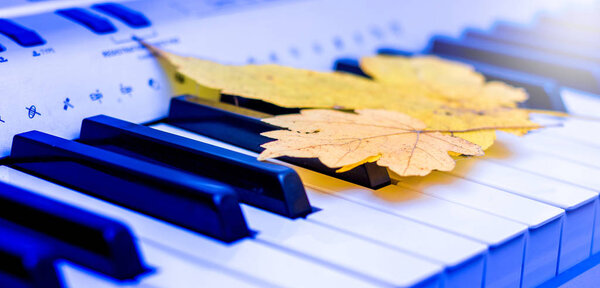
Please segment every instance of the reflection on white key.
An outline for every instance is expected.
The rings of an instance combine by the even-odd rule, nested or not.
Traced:
[[[442,269],[441,265],[433,263],[387,247],[320,225],[301,219],[293,220],[243,204],[241,205],[250,227],[257,228],[258,233],[255,237],[271,244],[303,253],[315,258],[349,270],[354,274],[362,274],[367,278],[371,278],[375,281],[381,281],[382,284],[397,287],[411,287],[425,282],[429,279],[438,276]]]
[[[187,260],[176,256],[166,250],[147,244],[142,241],[138,241],[138,245],[148,265],[152,266],[155,270],[137,280],[121,282],[97,274],[87,270],[84,268],[67,263],[60,263],[59,268],[63,275],[65,283],[65,287],[92,287],[105,288],[128,287],[172,287],[191,288],[200,286],[205,287],[245,287],[249,288],[254,287],[277,287],[275,285],[260,281],[254,281],[250,278],[244,278],[226,271],[216,269],[216,267],[208,265],[202,265],[197,262]]]
[[[527,226],[469,208],[407,190],[391,186],[375,191],[331,177],[294,166],[306,185],[320,191],[338,196],[372,208],[377,209],[429,225],[490,245],[490,250],[488,254],[485,281],[487,287],[498,287],[519,285],[521,276],[521,270],[524,251],[524,237]],[[165,124],[157,124],[154,128],[251,155],[257,154],[197,134],[188,132]]]
[[[519,141],[519,144],[532,150],[538,151],[553,155],[554,157],[564,159],[585,166],[589,166],[591,172],[600,170],[600,146],[596,147],[556,136],[546,133],[546,130],[543,130],[538,133],[531,133],[525,136],[523,141]],[[600,251],[600,228],[594,228],[592,255]],[[596,216],[594,227],[600,227],[600,217]],[[586,175],[593,181],[600,178],[596,176]],[[502,139],[512,136],[498,134]],[[592,188],[597,192],[600,187]],[[583,174],[589,174],[587,172]]]
[[[493,188],[440,172],[434,172],[425,177],[406,177],[397,179],[397,185],[421,192],[434,197],[447,200],[521,223],[529,226],[529,235],[527,239],[523,272],[523,279],[522,286],[527,287],[534,287],[554,277],[557,268],[562,224],[564,214],[564,210],[556,207]]]
[[[567,88],[563,88],[561,91],[561,97],[567,111],[571,114],[584,116],[597,117],[600,110],[600,96],[594,94]]]
[[[0,180],[28,190],[114,219],[122,222],[132,230],[133,234],[144,242],[151,242],[177,251],[189,259],[196,259],[204,263],[210,263],[223,269],[234,271],[245,276],[259,279],[277,286],[292,287],[310,287],[322,285],[331,286],[340,285],[346,287],[376,287],[380,285],[331,268],[325,263],[316,263],[307,259],[286,253],[250,239],[244,239],[231,244],[225,244],[204,236],[115,205],[108,203],[4,166],[0,166],[0,174],[4,177]]]
[[[485,280],[486,287],[495,287],[516,285],[520,282],[522,262],[524,251],[524,233],[527,227],[524,225],[473,209],[392,185],[377,190],[373,190],[321,174],[302,169],[298,169],[303,182],[308,186],[364,205],[426,224],[482,242],[490,246],[488,255]]]
[[[525,143],[529,140],[527,136],[523,137],[519,137],[511,134],[502,133],[498,133],[498,139],[496,144],[508,152],[500,153],[495,153],[499,150],[493,147],[488,150],[486,154],[490,160],[505,165],[528,171],[563,181],[593,190],[600,191],[600,168],[596,168],[581,164],[546,153],[537,151],[527,147]],[[557,144],[549,142],[547,146],[553,146]]]
[[[598,204],[598,194],[592,191],[549,178],[482,159],[463,159],[454,170],[448,173],[473,181],[561,208],[566,211],[559,260],[559,273],[585,259],[590,255],[592,244],[592,236],[594,224],[595,211]]]
[[[595,147],[600,147],[600,125],[600,121],[586,120],[575,118],[569,118],[558,121],[556,119],[552,119],[547,116],[534,115],[532,119],[543,124],[548,123],[555,123],[559,122],[562,123],[563,127],[555,128],[548,128],[543,132],[555,137],[559,137],[570,141],[574,141]]]
[[[466,282],[475,286],[483,281],[484,267],[484,260],[488,249],[485,245],[441,230],[400,217],[364,206],[327,193],[323,193],[307,187],[307,194],[313,207],[324,209],[308,216],[307,221],[317,223],[352,233],[361,237],[377,243],[404,251],[446,266],[446,276],[444,287],[464,287]]]
[[[569,140],[564,138],[553,136],[543,130],[536,133],[530,133],[525,136],[524,135],[525,141],[521,141],[523,145],[534,150],[554,155],[553,156],[590,166],[600,168],[600,147],[596,147]],[[502,133],[497,134],[502,137]]]

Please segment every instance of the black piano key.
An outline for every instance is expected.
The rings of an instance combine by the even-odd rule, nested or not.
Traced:
[[[83,143],[141,159],[151,159],[163,164],[230,184],[236,191],[240,200],[251,205],[282,215],[293,218],[305,216],[312,211],[302,183],[299,176],[293,169],[283,166],[259,161],[254,157],[143,126],[102,115],[86,119],[83,122],[79,141]]]
[[[227,103],[236,106],[245,108],[251,110],[258,111],[263,113],[275,115],[290,114],[295,114],[300,113],[301,109],[297,108],[289,108],[278,106],[274,104],[260,100],[247,98],[242,97],[233,95],[221,94],[220,102]]]
[[[249,232],[235,193],[230,186],[210,179],[128,157],[120,154],[57,137],[37,131],[31,131],[14,136],[10,159],[10,166],[91,195],[155,217],[226,242],[230,242],[248,236]]]
[[[58,249],[61,258],[66,259],[83,266],[121,280],[134,278],[146,270],[143,265],[136,245],[132,235],[128,228],[119,222],[46,198],[8,184],[0,183],[0,218],[30,229],[53,239],[54,246]]]
[[[573,11],[567,12],[560,16],[540,15],[537,19],[537,25],[541,26],[545,26],[551,29],[555,28],[566,29],[572,32],[591,36],[596,35],[596,38],[600,32],[600,13],[596,13],[589,11],[585,12],[581,11],[578,12]]]
[[[538,39],[534,39],[517,35],[510,35],[498,33],[489,33],[472,29],[468,29],[462,34],[462,38],[467,41],[473,40],[489,42],[495,44],[511,45],[524,49],[528,49],[545,52],[567,61],[574,60],[587,61],[600,64],[600,55],[595,47],[593,47],[582,45],[573,45],[567,42],[557,42],[541,41]]]
[[[560,94],[560,86],[552,79],[508,69],[494,66],[483,63],[457,58],[448,58],[448,59],[462,62],[473,66],[476,70],[484,75],[487,81],[501,81],[513,86],[523,88],[528,93],[529,97],[521,106],[526,108],[552,110],[565,112],[566,110]]]
[[[394,48],[387,47],[377,48],[377,54],[382,55],[394,55],[408,57],[413,56],[416,54],[414,52],[410,51],[403,50]]]
[[[261,121],[261,118],[271,117],[271,115],[223,103],[217,103],[190,96],[180,96],[172,99],[168,120],[169,124],[191,131],[258,153],[264,150],[260,145],[274,140],[260,135],[263,132],[281,129]],[[336,169],[328,168],[315,158],[302,158],[280,157],[281,160],[360,185],[376,189],[390,184],[390,179],[386,169],[373,163],[368,163],[343,173],[335,173]]]
[[[487,81],[500,81],[505,82],[513,86],[524,88],[527,92],[530,98],[521,106],[529,108],[565,111],[565,107],[560,96],[560,90],[556,82],[550,79],[513,70],[494,66],[474,61],[464,59],[448,57],[443,58],[468,64],[474,67],[476,71],[483,74]],[[334,67],[339,70],[360,75],[365,73],[360,69],[358,60],[354,59],[344,58],[336,61]],[[382,50],[385,55],[398,55],[402,56],[411,55],[415,55],[415,53],[399,50],[392,48],[386,48]],[[355,71],[361,71],[356,74]]]
[[[58,288],[63,287],[62,278],[57,268],[56,263],[58,256],[53,246],[45,242],[29,230],[4,220],[0,220],[0,287],[23,288]]]
[[[507,45],[477,41],[469,41],[457,40],[446,37],[436,36],[431,41],[428,52],[445,57],[455,57],[480,62],[550,78],[555,79],[560,85],[573,88],[592,93],[600,94],[600,69],[595,65],[584,61],[580,61],[560,59],[550,54],[544,52],[527,50]]]
[[[359,60],[354,58],[340,58],[340,59],[335,60],[333,69],[336,71],[349,73],[364,77],[369,79],[373,79],[363,71],[360,66]]]
[[[523,26],[505,22],[497,22],[490,31],[495,34],[526,38],[532,41],[546,42],[551,43],[565,43],[574,46],[584,47],[588,49],[598,49],[600,46],[600,39],[594,39],[598,37],[590,37],[589,33],[585,34],[578,33],[574,33],[563,27],[552,27],[544,26],[543,23],[538,23],[533,26]]]

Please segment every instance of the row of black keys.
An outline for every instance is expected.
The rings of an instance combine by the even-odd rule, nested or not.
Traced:
[[[80,138],[75,142],[37,131],[25,132],[14,137],[10,157],[3,159],[3,164],[104,200],[174,224],[225,242],[232,242],[251,235],[237,200],[291,218],[304,217],[312,211],[300,178],[292,168],[258,161],[253,157],[140,125],[101,115],[85,119],[82,123]],[[146,271],[133,238],[127,227],[115,221],[66,205],[0,182],[0,282],[11,287],[26,287],[35,282],[34,287],[60,287],[53,263],[55,259],[65,259],[118,279],[133,278]],[[173,99],[168,123],[184,126],[196,125],[194,129],[204,130],[205,134],[222,133],[234,142],[244,139],[245,147],[261,145],[255,141],[267,141],[253,131],[273,129],[256,118],[201,104],[202,100],[193,97],[184,96]],[[227,131],[226,126],[246,128],[245,132]]]
[[[226,242],[231,242],[250,235],[239,206],[239,201],[291,218],[307,216],[312,210],[298,175],[290,168],[258,161],[252,157],[106,116],[98,116],[83,120],[80,139],[76,142],[63,139],[39,132],[29,132],[15,136],[10,157],[3,163],[54,182],[178,225]],[[67,259],[118,279],[133,278],[146,270],[129,229],[118,222],[77,209],[4,184],[0,184],[0,234],[8,236],[0,238],[0,283],[12,283],[14,287],[27,286],[52,287],[60,284],[52,261],[58,258]],[[533,43],[518,35],[516,27],[498,25],[492,33],[469,31],[459,40],[436,36],[424,53],[430,53],[472,64],[490,80],[500,80],[526,88],[536,103],[532,104],[535,108],[560,108],[554,98],[560,85],[598,93],[595,58],[589,53],[577,52],[565,45],[556,45],[549,37]],[[168,123],[256,152],[261,152],[260,145],[270,140],[260,136],[261,132],[275,129],[244,109],[233,109],[226,104],[207,104],[198,98],[183,96],[172,100]],[[389,177],[384,169],[368,164],[338,175],[314,159],[298,159],[284,158],[283,160],[368,187],[375,188],[389,184]],[[228,102],[270,114],[297,112],[259,101],[224,95],[221,102]],[[362,74],[355,58],[336,61],[336,70]],[[391,49],[381,49],[380,53],[408,55],[413,53]],[[117,235],[107,240],[103,235]],[[33,257],[38,261],[24,261]],[[592,57],[583,61],[580,57]],[[525,29],[519,33],[530,33]]]
[[[594,94],[600,94],[600,26],[596,20],[596,26],[582,29],[576,25],[569,25],[568,19],[560,19],[542,15],[532,26],[523,26],[501,22],[496,24],[488,31],[473,29],[466,29],[458,39],[445,36],[433,36],[424,51],[407,51],[391,48],[378,49],[378,54],[399,55],[407,56],[420,54],[425,55],[429,54],[473,65],[477,71],[485,75],[487,79],[503,81],[515,86],[525,88],[531,97],[525,106],[541,109],[564,110],[565,108],[560,97],[560,88],[567,87]],[[342,59],[336,62],[335,69],[369,77],[361,71],[357,59]]]
[[[299,176],[292,168],[259,161],[254,157],[100,114],[83,120],[79,139],[75,141],[68,140],[37,131],[22,133],[14,137],[10,157],[3,159],[0,163],[61,185],[228,243],[251,235],[239,205],[242,202],[290,218],[304,217],[313,211]],[[52,259],[66,259],[118,279],[134,278],[145,270],[131,234],[125,226],[115,221],[69,206],[0,182],[0,235],[8,235],[0,243],[0,283],[11,283],[19,279],[28,283],[42,281],[44,287],[53,287],[47,283],[57,283]],[[209,102],[193,96],[180,96],[172,100],[167,123],[230,143],[255,152],[262,151],[260,145],[271,140],[259,134],[278,128],[262,122],[254,111],[224,103]],[[283,160],[370,187],[387,185],[390,181],[385,169],[372,165],[360,167],[351,172],[338,174],[315,159],[295,159],[282,157]],[[39,258],[35,267],[27,266],[32,255]],[[379,175],[377,184],[373,186],[372,175]],[[32,252],[31,247],[37,247],[38,252]],[[116,235],[109,238],[103,235]]]

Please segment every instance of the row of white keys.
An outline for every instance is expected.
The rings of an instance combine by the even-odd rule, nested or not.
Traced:
[[[569,141],[556,135],[547,135],[545,130],[531,136],[519,137],[504,133],[499,135],[499,142],[512,152],[509,157],[495,161],[532,172],[578,186],[584,187],[600,195],[600,162],[592,162],[600,159],[600,148],[590,146],[576,142]],[[596,215],[594,221],[591,255],[600,252],[600,215]],[[600,123],[590,123],[589,125],[597,126],[597,131],[600,132]],[[596,210],[600,212],[600,201],[597,201]],[[565,127],[556,129],[567,131],[573,128]],[[516,158],[520,159],[517,161],[510,161]],[[545,145],[541,140],[546,140]],[[540,140],[539,136],[545,136]],[[544,151],[539,153],[538,149]]]
[[[486,244],[491,248],[487,256],[485,283],[487,287],[518,287],[520,282],[526,226],[522,224],[443,200],[438,199],[398,187],[391,186],[375,191],[315,172],[300,168],[294,167],[302,179],[305,185],[320,191],[378,210],[405,218],[468,238]],[[160,124],[153,127],[161,130],[249,154],[256,155],[242,149],[167,125]]]
[[[392,185],[377,190],[373,190],[334,178],[309,171],[298,169],[300,175],[305,185],[324,192],[333,194],[366,206],[400,216],[481,242],[488,246],[488,253],[486,261],[486,274],[484,280],[486,287],[518,287],[520,282],[527,226],[467,207]]]
[[[600,168],[600,146],[596,147],[549,134],[546,130],[540,130],[542,131],[531,132],[525,136],[526,141],[522,141],[523,145],[540,152],[550,154],[556,157],[569,160],[583,165],[587,165],[591,167]],[[552,146],[548,144],[552,142]]]
[[[488,160],[512,167],[545,176],[579,186],[592,190],[600,191],[600,168],[590,167],[589,165],[585,165],[547,153],[538,151],[536,149],[528,147],[525,143],[530,140],[526,137],[520,137],[505,133],[498,133],[497,144],[502,146],[508,152],[496,153],[497,149],[489,149],[487,155],[491,158]],[[564,147],[555,146],[556,144],[551,141],[545,144],[559,151]]]
[[[280,250],[251,239],[244,239],[231,244],[225,244],[207,237],[176,226],[92,197],[3,166],[0,166],[0,180],[68,204],[115,219],[127,225],[141,242],[151,243],[155,246],[168,248],[172,253],[176,252],[190,259],[204,263],[210,263],[225,270],[234,271],[239,274],[281,287],[309,287],[332,286],[357,287],[376,287],[381,286],[350,274],[341,272],[328,266]]]
[[[102,275],[65,261],[61,261],[58,266],[64,281],[65,287],[92,287],[96,288],[137,287],[176,287],[180,288],[207,287],[245,287],[249,288],[254,287],[276,287],[276,286],[260,280],[241,276],[229,271],[220,270],[209,263],[202,263],[174,255],[168,250],[157,247],[138,239],[137,244],[147,264],[155,269],[146,275],[140,276],[137,280],[125,281],[117,281]]]
[[[600,129],[600,121],[591,119],[567,118],[561,120],[543,115],[534,115],[531,119],[542,124],[554,124],[559,123],[564,127],[552,128],[547,128],[543,133],[568,140],[580,143],[594,147],[600,148]]]
[[[483,281],[485,258],[487,251],[487,247],[481,243],[458,236],[432,227],[348,201],[341,198],[306,187],[307,193],[312,205],[323,210],[311,215],[306,220],[312,222],[342,230],[377,243],[411,253],[445,266],[445,280],[444,287],[464,287],[466,282],[475,285]]]
[[[472,158],[474,159],[462,159],[455,169],[448,173],[468,180],[522,196],[564,209],[566,212],[564,217],[559,260],[558,272],[562,272],[590,256],[595,223],[595,214],[598,204],[598,194],[591,190],[569,184],[562,181],[508,166],[510,164],[501,164],[496,161]]]
[[[529,229],[523,265],[522,287],[534,287],[554,277],[557,269],[562,224],[564,215],[564,210],[556,207],[466,180],[440,172],[433,172],[426,177],[407,177],[398,179],[397,185],[418,191],[434,197],[457,203],[527,225]]]
[[[243,204],[241,205],[250,227],[259,229],[256,238],[274,246],[279,247],[307,255],[318,261],[323,261],[347,271],[352,274],[359,275],[375,283],[379,282],[384,285],[392,287],[411,287],[425,283],[440,281],[441,279],[429,279],[441,272],[442,266],[403,252],[383,246],[361,238],[355,237],[339,231],[300,219],[293,220]]]
[[[589,170],[600,169],[600,145],[597,147],[569,139],[561,138],[561,136],[553,135],[544,130],[537,133],[528,134],[525,138],[526,141],[521,141],[521,143],[532,149],[553,155],[555,157],[569,160],[594,169]],[[595,220],[592,251],[593,254],[600,252],[600,224],[600,217],[597,216]],[[593,189],[597,192],[600,187],[597,187]],[[597,178],[597,176],[591,175],[587,176]],[[600,125],[597,131],[600,131]],[[548,143],[552,143],[552,145],[548,145]]]
[[[519,137],[506,133],[499,134],[498,141],[504,148],[510,150],[510,153],[502,153],[507,155],[495,161],[499,163],[545,176],[588,189],[600,195],[600,162],[593,162],[600,159],[600,149],[576,142],[566,140],[556,135],[546,135],[545,130],[535,134]],[[591,254],[600,253],[600,216],[595,217]],[[600,204],[595,208],[600,212]],[[600,124],[597,129],[600,133]],[[566,128],[559,128],[566,130],[571,128]]]

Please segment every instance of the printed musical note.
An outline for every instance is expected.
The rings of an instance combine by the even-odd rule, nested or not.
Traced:
[[[65,111],[69,109],[67,108],[74,108],[74,107],[71,103],[69,98],[66,98],[63,102],[64,106],[63,108]]]
[[[94,101],[99,101],[97,102],[102,103],[101,99],[103,98],[103,94],[97,89],[94,93],[92,93],[89,95],[91,100]]]
[[[31,120],[32,119],[37,115],[41,116],[41,113],[38,112],[36,106],[34,105],[29,106],[31,107],[26,107],[26,108],[28,111],[28,116]]]

